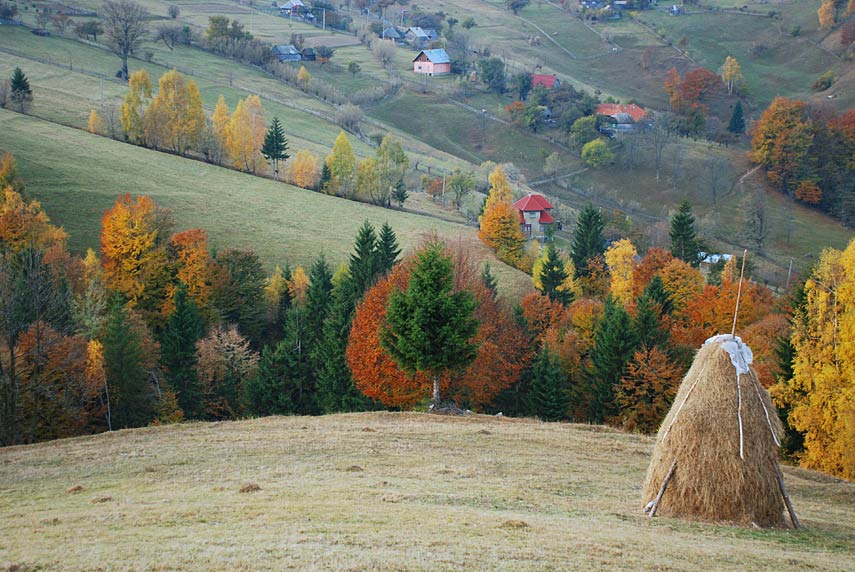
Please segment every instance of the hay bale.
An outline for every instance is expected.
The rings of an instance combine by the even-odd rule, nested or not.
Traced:
[[[784,506],[777,478],[777,439],[781,432],[781,426],[767,392],[762,388],[755,373],[749,366],[751,359],[750,350],[737,338],[739,348],[745,352],[741,359],[733,358],[723,346],[727,343],[732,351],[734,340],[729,336],[718,336],[707,341],[697,354],[659,431],[643,490],[643,504],[649,507],[656,497],[672,465],[676,461],[674,474],[656,508],[656,514],[698,520],[773,527],[784,525]],[[741,420],[743,451],[740,457],[740,416]],[[737,377],[736,363],[745,371]]]

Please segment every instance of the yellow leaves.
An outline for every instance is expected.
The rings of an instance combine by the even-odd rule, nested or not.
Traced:
[[[742,79],[741,67],[736,58],[728,55],[722,68],[722,79],[728,88],[728,92],[732,94],[733,92],[733,87],[735,83]]]
[[[108,286],[124,294],[133,306],[144,291],[143,270],[153,256],[158,233],[155,224],[155,204],[149,196],[138,196],[134,201],[128,193],[118,199],[113,207],[106,212],[102,220],[101,247],[105,277]]]
[[[485,211],[498,202],[505,202],[512,203],[513,200],[511,188],[504,171],[501,166],[496,166],[489,176],[489,181],[491,186],[485,206]]]
[[[605,252],[605,260],[611,275],[610,291],[613,296],[626,306],[633,300],[633,278],[636,262],[637,253],[636,249],[629,239],[622,239],[612,244]]]
[[[224,97],[220,94],[212,116],[213,130],[220,143],[225,147],[226,135],[226,129],[230,119],[230,114],[226,103]]]
[[[684,261],[677,259],[673,259],[661,270],[660,275],[665,289],[671,296],[675,315],[682,316],[688,304],[704,287],[704,279],[700,272]]]
[[[95,134],[99,134],[104,132],[104,123],[102,119],[96,110],[92,109],[90,112],[87,125],[87,129],[90,133]]]
[[[356,159],[349,141],[344,130],[337,137],[333,147],[332,154],[327,157],[326,162],[328,168],[330,172],[330,180],[326,191],[332,194],[346,197],[350,195],[354,189],[356,169]]]
[[[88,342],[86,349],[86,354],[85,377],[91,388],[106,388],[105,359],[104,361],[103,345],[100,341],[93,339]]]
[[[225,129],[225,146],[235,168],[255,173],[264,162],[263,158],[260,153],[267,127],[264,117],[264,112],[259,96],[249,96],[244,100],[240,100]]]
[[[823,0],[822,4],[817,12],[820,28],[824,30],[828,30],[834,25],[836,16],[835,11],[835,0]]]
[[[144,139],[144,123],[143,119],[147,103],[151,98],[151,80],[146,70],[138,70],[131,74],[129,80],[129,90],[121,108],[121,124],[129,140],[133,143],[142,143]]]
[[[310,73],[305,66],[301,66],[297,76],[298,81],[301,85],[306,86],[310,83],[311,77]]]
[[[802,465],[826,471],[844,478],[855,480],[855,456],[852,445],[855,434],[855,239],[844,252],[833,249],[824,250],[811,276],[806,282],[804,302],[794,321],[791,342],[796,351],[793,366],[794,376],[788,386],[779,385],[774,392],[778,401],[790,406],[789,420],[793,427],[805,434],[805,450],[801,460]]]
[[[509,202],[498,202],[484,211],[479,232],[479,238],[489,246],[495,249],[500,259],[514,266],[518,265],[522,261],[523,249],[525,239],[520,227],[518,211],[513,208]]]
[[[281,267],[277,265],[272,274],[266,281],[264,289],[264,297],[269,316],[275,316],[278,310],[282,298],[289,290],[289,284],[283,273]]]
[[[63,230],[50,224],[49,219],[38,201],[26,201],[21,194],[15,191],[11,186],[7,186],[0,194],[0,250],[17,252],[26,247],[32,245],[45,249],[52,246],[63,246],[67,235]]]
[[[292,273],[291,279],[288,282],[288,287],[292,300],[294,300],[296,304],[301,305],[305,303],[309,282],[309,278],[301,266],[298,266]]]
[[[195,82],[188,80],[174,69],[163,74],[160,79],[158,92],[145,114],[144,124],[146,140],[157,147],[165,147],[184,155],[189,149],[197,144],[205,125],[205,117],[202,107],[201,95]]]
[[[299,150],[288,168],[287,178],[290,183],[296,186],[307,189],[314,189],[318,184],[320,175],[319,170],[319,159],[307,150]]]

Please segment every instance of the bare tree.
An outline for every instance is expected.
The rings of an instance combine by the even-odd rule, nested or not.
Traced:
[[[179,6],[173,4],[169,6],[168,10],[168,14],[171,19],[176,19],[180,14],[180,10]]]
[[[103,9],[108,47],[122,60],[122,68],[119,76],[126,81],[129,77],[127,60],[140,46],[148,30],[146,21],[147,13],[143,7],[132,0],[105,0]]]
[[[669,137],[663,126],[658,123],[647,132],[647,143],[652,155],[656,173],[656,180],[659,181],[660,177],[662,162],[664,151],[669,142]]]
[[[757,250],[762,252],[764,243],[769,233],[769,220],[768,213],[766,209],[766,197],[764,193],[761,189],[755,189],[746,195],[743,201],[743,211],[745,214],[743,233],[744,238],[752,243]]]
[[[65,34],[66,29],[73,24],[72,18],[65,14],[61,13],[52,18],[52,23],[53,25],[61,35]]]
[[[183,41],[184,35],[183,27],[179,25],[164,24],[157,27],[153,39],[154,42],[162,41],[171,51],[175,45],[180,43]]]
[[[727,165],[727,160],[718,155],[712,155],[707,159],[706,164],[707,180],[712,200],[714,206],[717,206],[718,194],[722,187]]]
[[[49,7],[42,7],[42,9],[36,13],[35,20],[40,29],[46,29],[48,24],[51,22],[51,15]]]

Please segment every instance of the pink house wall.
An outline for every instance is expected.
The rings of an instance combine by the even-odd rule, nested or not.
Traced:
[[[451,67],[450,63],[435,64],[429,61],[415,61],[413,71],[416,73],[431,75],[447,74],[451,72]]]

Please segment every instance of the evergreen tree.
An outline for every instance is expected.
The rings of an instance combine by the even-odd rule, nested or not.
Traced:
[[[274,117],[266,133],[261,150],[262,155],[269,161],[273,162],[274,175],[274,179],[278,181],[279,167],[279,160],[286,161],[290,156],[288,153],[288,141],[285,136],[284,131],[277,117]]]
[[[161,363],[167,381],[177,394],[178,404],[188,418],[197,418],[201,413],[203,408],[201,392],[195,367],[197,362],[196,351],[196,342],[204,336],[204,320],[194,300],[188,297],[186,287],[182,284],[176,289],[173,299],[175,309],[170,317],[162,336],[161,349]]]
[[[604,241],[603,237],[604,221],[602,214],[589,202],[579,215],[574,235],[571,257],[576,269],[577,276],[587,276],[588,272],[587,264],[588,260],[604,253]]]
[[[357,300],[361,299],[364,294],[373,284],[379,272],[379,264],[377,254],[378,242],[374,227],[366,220],[358,231],[354,247],[354,252],[351,256],[349,266],[350,275],[354,282]]]
[[[637,309],[634,321],[634,328],[638,339],[639,347],[644,347],[649,349],[656,347],[666,351],[670,339],[670,335],[663,323],[663,315],[661,307],[651,295],[646,292],[637,299]]]
[[[110,404],[110,426],[114,429],[146,426],[154,417],[156,406],[154,396],[148,384],[148,377],[144,365],[144,350],[141,338],[131,325],[129,317],[120,294],[116,294],[111,298],[106,325],[100,340],[103,346],[104,366]]]
[[[537,359],[532,367],[531,376],[530,397],[534,413],[541,419],[545,421],[558,421],[566,418],[570,401],[570,397],[567,386],[567,375],[564,371],[558,356],[550,351],[547,346],[540,351]]]
[[[685,198],[680,205],[679,211],[672,217],[670,234],[671,242],[671,252],[673,256],[686,262],[696,267],[700,264],[700,243],[695,233],[694,226],[695,219],[692,214],[691,204]]]
[[[323,192],[328,192],[328,188],[330,183],[331,176],[331,172],[328,165],[325,161],[322,166],[320,179],[318,184],[318,188]]]
[[[356,288],[353,280],[349,276],[333,290],[333,299],[327,320],[324,324],[323,335],[315,349],[312,356],[317,378],[317,397],[319,409],[323,413],[362,411],[371,408],[372,402],[355,388],[351,373],[346,360],[346,350],[349,340],[350,331],[356,304]]]
[[[744,113],[741,101],[738,100],[729,122],[727,129],[730,132],[736,134],[742,134],[745,130],[745,124]]]
[[[231,249],[219,253],[216,260],[220,268],[224,271],[224,278],[216,283],[214,295],[214,301],[222,322],[236,324],[240,333],[258,347],[260,343],[265,320],[264,285],[265,277],[261,263],[255,252]]]
[[[590,396],[589,411],[589,420],[600,424],[618,413],[618,408],[615,402],[615,392],[638,345],[629,315],[623,307],[610,297],[606,301],[603,314],[595,328],[594,337],[594,345],[590,353],[591,366],[588,372]]]
[[[376,248],[377,252],[377,262],[378,272],[383,275],[387,274],[394,266],[398,262],[401,251],[394,231],[388,223],[384,223],[381,228]]]
[[[494,301],[498,294],[498,285],[496,277],[492,274],[492,270],[491,266],[488,261],[484,266],[483,270],[481,274],[481,279],[484,284],[490,292]]]
[[[540,269],[540,280],[542,287],[542,293],[548,296],[551,300],[560,302],[565,305],[571,303],[574,296],[573,292],[560,288],[564,283],[568,277],[565,269],[565,265],[560,254],[554,245],[550,244],[547,248],[546,257]]]
[[[477,305],[471,293],[464,290],[453,292],[453,264],[450,256],[445,253],[444,244],[434,242],[418,255],[411,273],[407,291],[393,291],[389,298],[387,313],[387,325],[380,331],[380,340],[382,345],[397,364],[406,371],[424,373],[433,379],[433,404],[436,409],[441,405],[439,378],[445,372],[466,366],[476,357],[477,345],[471,341],[479,325],[473,314]]]
[[[318,340],[322,337],[324,320],[326,320],[331,304],[331,294],[333,289],[332,280],[332,273],[323,254],[314,263],[310,272],[310,282],[307,292],[304,314],[306,349],[311,352]]]
[[[9,81],[9,93],[11,102],[18,106],[20,112],[24,112],[27,107],[33,100],[33,94],[28,79],[23,72],[20,67],[16,67]]]
[[[263,349],[256,375],[245,384],[246,410],[251,414],[259,416],[270,415],[317,414],[315,390],[305,343],[305,331],[302,314],[299,308],[295,308],[290,311],[286,321],[284,338],[274,347],[269,345]]]
[[[656,275],[648,284],[642,295],[646,297],[659,306],[662,315],[671,315],[674,309],[670,294],[665,288],[660,276]]]

